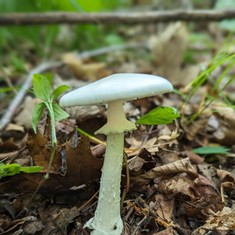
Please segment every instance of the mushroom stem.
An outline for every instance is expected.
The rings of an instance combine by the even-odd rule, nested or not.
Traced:
[[[100,133],[107,135],[108,135],[111,133],[123,133],[126,131],[131,131],[136,129],[136,128],[135,124],[127,120],[125,114],[123,107],[123,100],[115,100],[117,101],[112,101],[108,103],[108,111],[107,122],[105,125],[95,132],[95,134]]]
[[[120,214],[120,191],[121,173],[123,157],[124,133],[119,133],[117,134],[109,134],[107,138],[107,145],[105,154],[105,158],[102,170],[102,175],[100,185],[100,189],[98,203],[96,210],[95,215],[88,223],[88,227],[94,230],[90,233],[93,235],[120,235],[123,229],[123,225],[122,220]]]
[[[123,102],[120,100],[109,103],[107,122],[103,127],[96,132],[106,134],[107,136],[107,144],[102,172],[98,202],[98,203],[94,218],[93,218],[87,222],[86,226],[94,230],[90,233],[93,235],[121,235],[123,228],[123,223],[120,214],[120,190],[121,174],[123,158],[124,138],[124,131],[128,131],[132,130],[136,128],[134,124],[126,119],[125,114],[123,108]]]

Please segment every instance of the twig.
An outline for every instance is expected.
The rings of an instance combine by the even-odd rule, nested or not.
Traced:
[[[104,13],[78,13],[58,12],[36,13],[8,13],[0,14],[0,25],[26,25],[49,24],[59,24],[63,23],[70,24],[78,24],[76,23],[84,24],[91,23],[114,24],[120,23],[131,24],[135,24],[140,23],[145,24],[149,23],[170,22],[179,20],[180,21],[194,22],[203,21],[220,21],[224,19],[230,19],[235,18],[235,10],[173,10],[171,11],[157,11],[135,12],[118,12],[112,13],[108,12]]]
[[[87,201],[85,203],[79,207],[77,211],[79,212],[85,208],[97,195],[98,195],[99,191],[100,190],[96,191],[94,195]]]
[[[147,44],[145,43],[132,43],[134,44],[117,45],[115,45],[104,47],[97,49],[89,51],[86,51],[78,54],[78,57],[81,59],[88,59],[88,58],[97,56],[109,53],[115,51],[130,49],[138,49],[140,48],[149,49]]]
[[[15,97],[12,101],[10,105],[7,109],[7,110],[3,116],[0,121],[0,131],[4,129],[6,125],[10,122],[17,109],[22,101],[25,95],[25,94],[30,87],[31,85],[33,74],[40,73],[50,68],[55,67],[62,65],[62,63],[60,62],[46,62],[41,64],[32,70],[30,72],[27,76],[25,81],[21,88]]]

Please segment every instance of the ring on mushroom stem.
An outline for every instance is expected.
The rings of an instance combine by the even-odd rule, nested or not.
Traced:
[[[129,100],[157,95],[168,92],[173,90],[171,83],[165,79],[159,76],[134,73],[122,73],[112,75],[77,89],[66,94],[61,98],[60,103],[61,106],[68,107],[82,105],[108,104],[108,110],[107,123],[96,132],[107,135],[107,143],[102,172],[98,202],[94,217],[89,220],[86,224],[86,226],[92,229],[91,235],[121,235],[123,228],[123,224],[120,213],[120,189],[121,173],[123,158],[124,136],[124,131],[131,131],[136,129],[135,124],[127,120],[123,108],[123,102]]]

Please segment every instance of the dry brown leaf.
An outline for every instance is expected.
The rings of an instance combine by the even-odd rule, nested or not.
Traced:
[[[19,125],[21,125],[27,128],[27,129],[31,128],[32,124],[32,115],[34,107],[40,102],[42,102],[38,99],[33,99],[32,97],[28,96],[25,99],[23,105],[22,103],[22,108],[20,112],[18,113],[14,119],[15,122]]]
[[[217,177],[216,172],[216,168],[212,165],[207,163],[203,163],[198,165],[197,166],[198,171],[201,175],[205,176],[208,180],[215,182],[213,183],[217,183],[216,181]],[[219,187],[218,184],[217,186]]]
[[[136,172],[140,171],[142,167],[145,162],[145,160],[140,157],[139,156],[138,154],[137,156],[131,159],[128,165],[130,171],[134,171]]]
[[[177,129],[174,130],[169,133],[164,135],[160,135],[158,138],[158,140],[172,141],[173,140],[177,139],[177,136],[178,138],[180,134],[179,133]]]
[[[184,128],[187,139],[191,141],[193,140],[199,142],[199,143],[202,142],[202,138],[199,139],[195,137],[200,133],[203,134],[206,130],[205,126],[207,125],[207,117],[205,118],[201,117],[200,119],[193,122],[188,125],[185,124],[187,123],[183,123],[183,128]]]
[[[140,150],[144,148],[151,153],[155,153],[158,152],[158,144],[155,144],[158,138],[154,137],[144,142],[141,140],[137,140],[136,138],[132,137],[131,138],[127,138],[127,141],[130,145],[129,150],[131,151],[128,151],[128,156],[134,156],[138,154],[139,154]]]
[[[8,227],[4,228],[5,227],[1,228],[1,230],[0,235],[17,234],[21,234],[22,232],[23,231],[30,235],[30,234],[34,234],[37,232],[41,231],[43,228],[42,222],[37,219],[37,217],[33,216],[27,216],[20,219],[13,220],[9,225]],[[33,232],[34,230],[34,233],[29,233],[32,232]],[[4,231],[2,230],[3,228],[4,230]]]
[[[6,131],[14,131],[23,132],[24,134],[24,128],[20,125],[18,125],[11,123],[9,124],[8,124],[5,130]]]
[[[79,122],[83,122],[89,119],[94,118],[100,115],[101,116],[103,115],[105,108],[102,106],[98,106],[95,105],[91,106],[78,106],[67,108],[65,108],[65,111],[69,113],[70,117],[75,119]]]
[[[81,136],[78,144],[76,147],[72,147],[67,142],[65,151],[59,148],[57,150],[54,161],[51,168],[50,172],[50,176],[48,180],[42,185],[41,192],[59,192],[62,190],[68,190],[73,187],[86,184],[100,178],[101,168],[103,163],[102,160],[96,159],[91,153],[89,140],[87,137]],[[36,134],[29,137],[28,143],[27,143],[29,150],[34,162],[37,163],[34,165],[45,166],[41,173],[27,174],[22,173],[11,177],[6,181],[0,184],[0,192],[33,192],[41,182],[44,175],[45,170],[47,169],[50,156],[50,146],[48,146],[48,141],[46,137],[40,134]]]
[[[192,217],[203,218],[203,219],[208,217],[210,211],[212,211],[216,212],[222,209],[223,208],[223,204],[219,193],[214,184],[203,176],[202,175],[198,175],[198,177],[192,181],[189,185],[189,190],[194,195],[189,198],[191,199],[183,199],[183,200],[179,208],[179,214],[186,215]]]
[[[131,182],[134,185],[144,185],[149,183],[149,181],[155,179],[156,177],[160,177],[165,176],[177,174],[185,172],[191,175],[197,176],[197,173],[193,166],[191,164],[188,158],[184,158],[186,159],[176,161],[162,166],[155,167],[143,174],[135,177],[132,177]]]
[[[159,183],[159,188],[160,192],[167,195],[176,196],[180,194],[183,195],[187,196],[190,198],[195,198],[194,192],[191,189],[191,188],[193,184],[192,180],[185,174],[179,174],[169,179],[163,180]]]
[[[105,69],[105,64],[96,62],[97,63],[84,63],[76,54],[72,53],[67,53],[62,56],[62,61],[69,66],[77,77],[82,80],[94,81],[98,79],[97,74],[101,73],[101,71]]]
[[[29,135],[27,143],[27,146],[29,150],[29,153],[32,158],[35,165],[39,166],[43,166],[43,168],[42,172],[46,172],[48,167],[48,164],[50,159],[50,155],[51,147],[49,141],[49,139],[45,136],[44,136],[39,133],[35,134],[33,134]],[[61,163],[58,151],[57,151],[55,155],[54,161],[50,170],[50,173],[56,173]]]
[[[55,218],[51,218],[66,235],[68,233],[67,229],[69,224],[74,221],[75,217],[77,217],[78,213],[78,208],[74,207],[72,208],[64,208],[60,209],[58,213],[55,215],[52,216]]]
[[[235,188],[235,175],[230,172],[226,171],[227,170],[216,169],[217,174],[219,177],[222,183],[222,185],[224,188],[233,189]]]
[[[133,173],[134,171],[136,175],[137,171],[138,173],[149,170],[150,169],[155,166],[155,161],[151,155],[150,151],[149,153],[144,147],[143,149],[141,149],[138,155],[129,160],[129,165],[128,163],[129,170]]]
[[[14,141],[12,137],[11,139],[9,139],[0,144],[0,153],[5,153],[14,151],[19,149],[19,147]]]
[[[167,130],[166,132],[162,131],[159,138],[155,137],[153,137],[145,141],[141,139],[142,140],[138,140],[135,138],[134,137],[128,138],[126,140],[130,145],[128,153],[128,156],[134,156],[138,154],[140,150],[144,148],[149,152],[153,154],[158,152],[159,150],[159,148],[161,148],[165,146],[170,146],[174,144],[177,144],[177,140],[176,139],[179,135],[178,130],[170,131],[168,127],[165,128],[162,128]]]
[[[177,68],[181,66],[182,60],[183,62],[184,53],[187,47],[188,35],[187,29],[184,23],[178,22],[176,23],[171,24],[157,37],[151,37],[149,41],[149,46],[152,50],[153,60],[154,58],[154,63],[166,73],[173,68]]]
[[[162,180],[159,184],[159,188],[162,193],[167,195],[171,195],[177,198],[178,203],[177,208],[178,208],[177,213],[180,216],[184,215],[190,217],[194,217],[204,219],[208,217],[210,210],[215,212],[222,209],[223,207],[222,201],[217,189],[215,187],[212,182],[208,181],[204,176],[198,175],[198,177],[194,179],[184,174],[178,174],[170,179]]]
[[[235,134],[233,130],[234,130],[235,126],[235,112],[232,108],[228,107],[222,107],[220,104],[218,105],[213,106],[214,114],[217,119],[219,123],[219,127],[215,129],[215,131],[213,134],[216,140],[220,143],[226,145],[232,145],[234,144]]]
[[[205,231],[205,230],[214,231],[235,231],[235,211],[230,208],[226,207],[224,207],[222,211],[219,211],[210,215],[205,224],[197,229],[191,234],[195,235],[202,234],[206,234]]]
[[[173,227],[167,227],[167,228],[159,232],[154,233],[151,235],[171,235],[178,234],[174,231]]]
[[[88,137],[82,136],[81,134],[81,138],[77,147],[72,149],[68,143],[66,146],[67,170],[67,173],[65,178],[64,179],[64,184],[70,187],[77,186],[79,185],[88,183],[96,179],[99,179],[101,174],[101,170],[103,163],[103,161],[94,157],[92,154],[90,147],[90,143]]]
[[[162,166],[158,167],[152,169],[153,172],[158,175],[162,175],[175,174],[184,172],[195,175],[197,173],[195,169],[191,164],[189,158],[184,158],[184,159],[173,162]]]
[[[173,216],[174,204],[174,200],[172,197],[168,198],[164,195],[160,194],[156,194],[158,195],[155,195],[155,207],[150,207],[155,211],[159,218],[155,221],[157,222],[161,225],[165,227],[169,227],[174,225],[172,224],[174,224],[172,220]]]
[[[155,73],[168,78],[173,84],[187,85],[191,81],[197,76],[200,70],[200,66],[197,65],[195,66],[182,67],[184,57],[188,44],[188,31],[185,24],[181,22],[177,22],[169,25],[159,36],[152,36],[149,41],[149,45],[153,58],[156,69],[155,68]]]
[[[204,158],[196,154],[191,151],[187,151],[187,150],[182,154],[184,154],[189,158],[191,162],[196,164],[200,164],[204,162]]]

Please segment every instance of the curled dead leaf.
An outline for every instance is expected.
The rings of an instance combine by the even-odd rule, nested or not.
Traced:
[[[221,231],[235,231],[235,211],[230,209],[232,208],[224,207],[223,210],[219,211],[215,213],[211,213],[211,214],[204,225],[195,230],[192,234],[195,235],[201,234],[205,234],[204,231],[212,231],[212,230],[216,232]]]
[[[235,175],[230,172],[226,171],[227,170],[216,169],[217,174],[219,177],[222,183],[222,185],[224,188],[233,189],[235,188]]]
[[[143,174],[135,177],[132,177],[131,182],[134,185],[144,185],[150,183],[148,182],[158,177],[173,175],[181,173],[187,173],[196,177],[197,175],[197,173],[195,169],[191,164],[188,157],[184,159],[180,160],[161,166],[155,167]]]
[[[219,127],[215,129],[215,131],[213,134],[216,140],[220,143],[228,146],[234,144],[235,134],[233,130],[234,130],[235,126],[235,110],[229,107],[224,107],[218,104],[213,106],[214,114],[216,118],[219,123]]]

